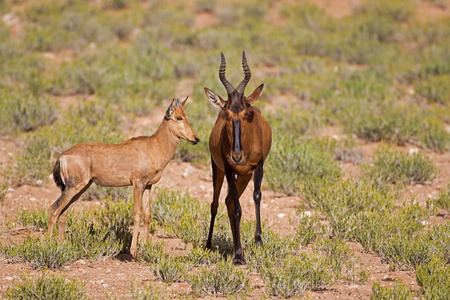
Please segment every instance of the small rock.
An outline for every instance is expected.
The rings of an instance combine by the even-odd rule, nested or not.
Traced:
[[[416,154],[420,151],[416,148],[413,148],[409,149],[409,154]]]
[[[278,214],[279,219],[280,218],[282,218],[286,215],[283,213],[282,213]]]
[[[8,192],[11,192],[15,190],[15,189],[10,187],[10,188],[7,189]]]
[[[5,281],[6,280],[10,281],[14,279],[13,277],[7,276],[9,277],[5,277]]]

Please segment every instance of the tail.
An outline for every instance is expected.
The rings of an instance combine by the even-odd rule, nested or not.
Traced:
[[[53,178],[57,186],[63,191],[65,190],[65,186],[64,182],[61,177],[60,168],[60,160],[58,159],[54,166],[53,171]]]

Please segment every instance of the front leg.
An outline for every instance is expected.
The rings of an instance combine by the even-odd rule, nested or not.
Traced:
[[[240,225],[242,210],[239,201],[239,196],[236,183],[234,171],[230,168],[226,168],[225,172],[228,184],[228,194],[226,198],[226,202],[228,214],[232,231],[234,247],[234,256],[233,263],[236,265],[243,265],[246,263],[244,257],[242,249],[240,234]]]
[[[133,182],[134,192],[134,221],[132,241],[131,243],[130,252],[133,257],[133,258],[137,258],[137,244],[140,224],[142,212],[142,198],[146,185],[145,183],[139,182]]]
[[[224,172],[218,168],[218,167],[213,160],[212,156],[211,159],[212,166],[213,184],[213,201],[211,204],[211,219],[209,232],[207,241],[206,246],[207,249],[211,249],[212,245],[212,238],[215,219],[217,212],[219,204],[219,198],[224,178]]]
[[[261,185],[263,177],[263,162],[261,161],[257,166],[254,172],[254,191],[253,196],[255,204],[256,221],[255,238],[255,242],[257,246],[262,246],[261,231],[260,210],[260,204],[262,196],[261,191]]]

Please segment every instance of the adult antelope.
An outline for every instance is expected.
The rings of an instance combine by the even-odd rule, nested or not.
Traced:
[[[199,138],[190,125],[184,108],[187,98],[181,103],[178,98],[173,99],[165,114],[164,118],[157,131],[151,136],[142,136],[133,138],[121,144],[91,143],[84,143],[78,144],[67,150],[58,158],[53,170],[53,176],[56,184],[62,191],[61,195],[49,209],[49,220],[48,233],[52,234],[56,222],[59,218],[59,240],[63,239],[66,221],[70,206],[84,193],[93,182],[101,186],[117,187],[133,185],[134,189],[134,224],[132,241],[130,251],[134,258],[137,254],[138,231],[142,212],[144,219],[144,239],[148,239],[151,213],[150,202],[150,194],[147,201],[142,200],[145,189],[150,191],[152,186],[160,180],[163,170],[171,159],[181,138],[187,140],[195,145],[199,142]]]
[[[247,186],[254,173],[254,187],[253,198],[255,203],[256,221],[255,241],[257,245],[262,245],[261,234],[260,209],[261,195],[261,184],[263,176],[263,164],[270,150],[272,138],[270,126],[257,107],[252,106],[260,97],[264,85],[262,84],[248,97],[244,97],[244,91],[251,77],[251,73],[246,60],[245,52],[243,52],[242,61],[245,77],[238,87],[234,88],[227,80],[225,76],[226,60],[221,52],[221,63],[219,73],[219,77],[227,92],[228,96],[227,100],[222,99],[219,95],[205,87],[206,96],[213,104],[221,108],[216,123],[211,132],[209,143],[211,158],[214,190],[213,195],[213,201],[211,205],[211,223],[206,247],[210,249],[215,218],[217,213],[219,196],[225,175],[228,183],[228,194],[226,198],[226,203],[233,236],[234,248],[234,264],[245,264],[244,254],[242,250],[240,234],[241,209],[239,198]]]

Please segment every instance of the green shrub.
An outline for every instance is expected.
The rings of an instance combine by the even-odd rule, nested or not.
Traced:
[[[5,299],[21,299],[25,300],[44,299],[64,299],[71,300],[88,299],[84,284],[76,280],[68,280],[62,276],[52,275],[49,276],[45,273],[36,280],[21,275],[21,282],[14,282],[13,285],[7,288],[4,294]]]
[[[8,133],[15,130],[26,131],[32,131],[43,125],[52,124],[56,119],[58,115],[58,108],[55,102],[50,100],[44,96],[37,96],[30,94],[14,91],[10,92],[6,92],[0,89],[2,96],[0,102],[0,133]]]
[[[381,286],[380,282],[374,283],[372,287],[373,294],[371,296],[370,300],[386,300],[390,299],[407,300],[411,300],[415,298],[416,294],[406,285],[400,281],[397,281],[392,288],[385,287]]]
[[[150,284],[142,289],[138,289],[134,283],[131,286],[131,291],[132,299],[135,300],[154,300],[167,299],[167,296],[164,291],[161,290],[157,288],[154,284]]]
[[[297,226],[295,227],[296,239],[301,245],[306,246],[311,243],[312,243],[316,240],[318,236],[324,235],[325,231],[325,227],[321,225],[320,221],[318,217],[312,217],[308,214],[297,209],[296,213],[298,217],[299,222]]]
[[[342,108],[342,112],[339,117],[346,131],[368,141],[375,142],[382,140],[399,145],[402,145],[411,140],[421,131],[420,124],[423,121],[418,111],[403,107],[389,101],[381,103],[370,100],[346,100]]]
[[[433,202],[438,208],[447,209],[445,210],[450,211],[450,185],[448,185],[447,190],[442,190],[439,194],[438,198],[436,198]]]
[[[448,261],[443,261],[437,258],[433,258],[430,262],[424,265],[420,266],[416,269],[416,280],[418,284],[422,289],[425,299],[446,299],[450,293],[450,266],[448,265]]]
[[[399,0],[390,1],[386,0],[370,0],[364,2],[358,9],[360,13],[367,15],[371,15],[381,17],[385,17],[394,21],[399,22],[405,22],[410,20],[414,15],[416,11],[417,6],[416,1],[412,0],[405,0],[407,1]]]
[[[422,232],[425,226],[424,223],[434,212],[422,208],[417,204],[409,204],[393,212],[377,213],[369,213],[361,214],[358,218],[358,225],[355,234],[356,240],[361,243],[364,248],[371,249],[379,255],[393,267],[399,267],[405,269],[415,268],[420,265],[426,263],[435,255],[445,258],[449,255],[450,250],[445,244],[449,239],[448,226],[437,226],[427,232]]]
[[[417,89],[417,93],[422,96],[426,98],[429,102],[435,102],[443,104],[449,104],[450,94],[450,89],[447,84],[450,80],[450,76],[447,74],[441,75],[431,77],[426,80],[420,81]]]
[[[6,246],[2,246],[1,252],[3,256],[15,262],[24,262],[29,263],[34,269],[42,268],[59,269],[71,263],[79,258],[79,254],[78,249],[69,242],[60,243],[54,238],[48,238],[42,239],[39,237],[35,238],[28,236],[22,242],[16,243],[11,243]]]
[[[150,264],[158,264],[164,257],[164,244],[163,242],[153,243],[151,239],[150,239],[144,243],[139,244],[138,256],[138,260],[146,262]]]
[[[437,171],[430,158],[420,152],[409,155],[393,148],[382,147],[381,149],[378,149],[374,156],[374,165],[368,168],[368,176],[375,182],[379,184],[393,183],[396,184],[402,183],[411,184],[417,183],[422,184],[432,181],[436,175]]]
[[[369,182],[362,180],[346,180],[344,181],[335,183],[334,185],[323,185],[319,184],[309,185],[305,192],[306,201],[325,214],[330,223],[332,230],[332,234],[343,239],[351,238],[355,233],[358,227],[358,216],[367,212],[373,212],[378,213],[391,210],[394,206],[396,198],[390,191],[380,191]]]
[[[298,194],[304,185],[315,181],[334,182],[342,176],[340,168],[334,161],[330,153],[319,148],[319,145],[313,141],[307,141],[303,142],[290,139],[284,138],[272,147],[271,153],[266,165],[266,172],[265,177],[269,185],[272,189],[290,194]]]
[[[151,204],[153,214],[153,218],[158,224],[162,226],[164,230],[167,234],[174,235],[181,238],[186,243],[192,243],[194,247],[196,246],[203,245],[209,228],[206,220],[209,220],[209,207],[206,205],[191,197],[189,194],[176,191],[172,191],[161,189],[155,190],[156,199]]]
[[[120,253],[121,250],[125,247],[123,241],[111,227],[117,227],[121,225],[111,223],[109,225],[99,225],[92,214],[88,213],[81,213],[68,225],[67,239],[79,252],[79,257],[85,257],[91,260],[106,259],[114,256]],[[126,230],[130,230],[127,227]]]
[[[247,292],[250,288],[250,280],[246,275],[245,271],[233,265],[231,261],[221,260],[215,266],[210,269],[206,267],[200,267],[197,274],[188,276],[188,281],[192,288],[195,295],[199,297],[203,297],[206,295],[215,295],[224,296]]]
[[[422,128],[421,132],[417,137],[421,143],[425,147],[433,150],[437,152],[442,152],[450,150],[450,134],[445,128],[443,122],[442,122],[434,117],[432,117],[428,120],[424,120],[422,124]]]
[[[165,283],[170,285],[174,282],[179,282],[184,279],[187,267],[182,261],[182,257],[178,257],[170,255],[165,255],[155,264],[151,264],[150,267],[155,277],[161,280]]]
[[[222,257],[219,252],[208,250],[210,249],[205,249],[202,247],[196,247],[189,252],[185,258],[186,261],[194,267],[203,266],[209,266],[215,264],[220,261]]]
[[[35,229],[38,230],[46,229],[48,226],[48,218],[49,220],[48,210],[44,208],[42,208],[38,210],[27,210],[20,213],[17,217],[19,224],[25,227],[30,226]]]
[[[4,177],[14,186],[18,186],[26,184],[37,185],[41,185],[45,183],[51,173],[52,164],[50,160],[51,156],[51,150],[49,142],[46,138],[38,135],[36,135],[26,141],[25,147],[23,151],[15,154],[11,163],[4,168]]]
[[[269,291],[270,295],[285,298],[302,296],[307,290],[317,290],[325,287],[332,283],[333,277],[324,259],[320,258],[310,258],[305,255],[302,255],[298,258],[294,257],[290,257],[281,261],[277,264],[270,265],[262,268],[261,271],[261,275]]]

